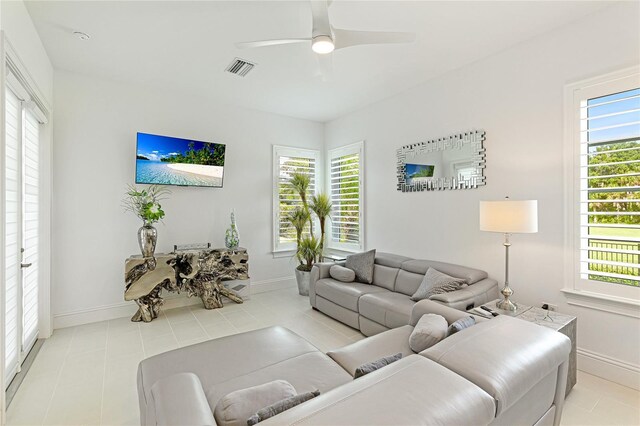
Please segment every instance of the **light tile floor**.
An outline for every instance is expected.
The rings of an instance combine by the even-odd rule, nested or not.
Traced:
[[[296,332],[325,352],[364,338],[359,332],[311,309],[307,298],[298,296],[296,290],[288,289],[254,295],[250,300],[241,305],[229,303],[223,309],[207,311],[200,305],[169,310],[151,323],[133,323],[127,318],[56,330],[51,338],[46,341],[8,410],[7,423],[11,425],[139,425],[136,383],[136,372],[139,361],[153,355],[206,340],[272,325],[282,325]],[[640,425],[640,393],[636,391],[579,371],[578,383],[567,400],[562,425]]]

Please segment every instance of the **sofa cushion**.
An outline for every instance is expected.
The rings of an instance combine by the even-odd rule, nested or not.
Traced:
[[[424,274],[420,274],[409,272],[403,269],[400,269],[397,276],[394,291],[400,293],[404,294],[408,296],[412,296],[417,290],[422,282],[424,278]]]
[[[332,278],[342,282],[353,282],[356,276],[354,271],[350,269],[343,266],[337,265],[333,265],[330,269],[330,275]]]
[[[381,287],[356,282],[350,283],[345,283],[332,279],[322,279],[315,283],[315,290],[316,294],[338,305],[358,313],[358,301],[362,295],[370,293],[381,292],[389,292]]]
[[[447,336],[448,323],[444,317],[434,314],[425,314],[417,323],[409,338],[409,345],[414,352],[419,353],[439,342]]]
[[[359,303],[359,311],[361,315],[390,328],[394,328],[406,325],[409,323],[414,302],[406,295],[392,292],[385,291],[383,292],[371,293],[361,296]]]
[[[408,257],[399,255],[381,252],[377,252],[375,258],[375,263],[379,265],[395,268],[400,268],[403,263],[409,260],[414,260]]]
[[[276,380],[266,383],[234,391],[221,398],[215,407],[214,414],[216,422],[221,426],[245,426],[247,423],[247,419],[259,410],[263,408],[279,401],[296,395],[296,391],[292,385],[286,381],[282,380]]]
[[[477,385],[494,398],[497,404],[496,417],[522,398],[533,386],[567,360],[571,347],[570,340],[562,334],[526,321],[504,315],[479,323],[465,331],[451,336],[419,354],[440,364]]]
[[[374,268],[373,284],[377,286],[385,288],[391,291],[394,291],[395,283],[396,278],[400,268],[397,268],[376,264],[375,263]]]
[[[375,249],[368,251],[347,256],[345,266],[355,272],[356,280],[359,282],[370,284],[373,282],[373,271],[375,260]]]
[[[266,383],[275,380],[284,380],[288,382],[300,393],[312,391],[317,389],[324,393],[354,379],[353,377],[326,355],[318,351],[315,351],[268,366],[222,382],[216,383],[205,390],[206,397],[211,407],[215,407],[224,396],[234,391]],[[270,344],[276,346],[278,341],[274,339]],[[243,349],[229,351],[242,353]],[[259,353],[260,349],[255,351]],[[211,366],[211,362],[207,363]]]
[[[330,389],[352,379],[350,375],[323,354],[314,346],[293,332],[283,327],[266,328],[211,340],[160,354],[141,361],[138,368],[138,393],[140,402],[142,423],[154,424],[154,410],[151,389],[155,382],[165,377],[179,373],[193,373],[199,378],[211,407],[215,407],[218,399],[232,391],[279,379],[287,380],[299,391],[307,391],[315,389]],[[304,363],[295,364],[295,360],[306,357],[314,359],[313,374],[293,374],[283,375],[281,371],[274,370],[274,366],[287,365],[285,361],[292,362],[302,372],[308,373]],[[213,387],[220,391],[215,401],[209,397],[209,392]],[[238,386],[226,386],[222,384],[238,380]],[[242,381],[245,376],[255,380]],[[262,370],[262,375],[256,374]]]
[[[402,263],[401,269],[405,270],[405,271],[422,275],[426,274],[427,270],[431,267],[441,272],[451,276],[464,279],[469,285],[488,277],[488,274],[484,271],[449,263],[426,260],[409,260]]]
[[[356,342],[341,348],[331,351],[326,354],[343,367],[347,372],[353,376],[357,367],[363,364],[380,358],[388,354],[400,352],[405,357],[414,353],[409,346],[409,337],[413,329],[413,327],[407,325],[380,333],[373,336]]]
[[[346,384],[264,422],[264,426],[275,425],[422,425],[486,425],[494,420],[495,408],[494,400],[480,388],[442,366],[416,355],[411,355],[375,372]]]
[[[456,278],[438,271],[435,269],[430,267],[427,271],[419,287],[411,297],[412,300],[417,301],[428,298],[432,295],[446,293],[458,290],[463,286],[467,286],[465,280],[460,278]]]

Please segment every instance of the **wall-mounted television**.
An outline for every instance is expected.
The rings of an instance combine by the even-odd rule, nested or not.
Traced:
[[[223,144],[142,133],[138,132],[137,137],[136,170],[136,184],[152,184],[190,186],[223,187],[224,164],[225,158],[225,145]]]

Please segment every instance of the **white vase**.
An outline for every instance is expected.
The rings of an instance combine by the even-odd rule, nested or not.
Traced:
[[[298,286],[299,294],[303,296],[309,296],[310,278],[310,272],[306,271],[302,271],[296,268],[295,272],[297,284]]]

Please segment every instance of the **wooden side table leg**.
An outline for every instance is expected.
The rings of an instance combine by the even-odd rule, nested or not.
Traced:
[[[223,303],[219,292],[214,281],[208,278],[199,278],[199,277],[193,280],[193,284],[195,288],[195,292],[201,299],[206,310],[207,309],[215,309],[223,307]]]
[[[243,299],[234,291],[230,290],[220,283],[218,283],[220,293],[236,303],[241,304],[243,303]]]
[[[158,316],[164,300],[160,296],[160,288],[156,288],[148,295],[135,300],[135,301],[138,306],[138,310],[131,319],[132,322],[150,322]]]

